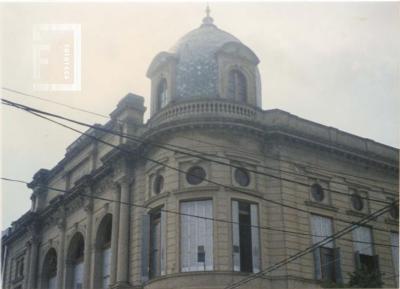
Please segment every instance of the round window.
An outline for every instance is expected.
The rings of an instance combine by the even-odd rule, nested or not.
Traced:
[[[186,174],[186,179],[189,184],[193,185],[197,185],[201,183],[205,178],[206,177],[206,173],[204,169],[198,166],[193,166],[195,167],[191,167]]]
[[[313,184],[311,187],[311,193],[314,200],[320,202],[324,199],[324,191],[322,187],[318,184]]]
[[[236,182],[241,186],[248,186],[250,182],[250,176],[247,170],[243,168],[239,168],[235,169],[234,177]]]
[[[158,194],[163,190],[164,182],[164,177],[161,175],[157,175],[154,181],[154,193]]]
[[[399,207],[398,205],[394,205],[390,210],[389,213],[390,211],[390,216],[395,219],[398,219],[399,217]]]
[[[363,209],[363,204],[364,206],[362,198],[357,194],[353,194],[351,197],[351,202],[354,209],[360,211]]]

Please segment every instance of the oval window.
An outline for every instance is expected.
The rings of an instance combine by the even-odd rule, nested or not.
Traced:
[[[236,168],[235,171],[234,176],[235,180],[240,186],[244,186],[244,187],[249,185],[250,183],[250,176],[247,170],[243,168]]]
[[[363,209],[363,204],[364,206],[362,198],[357,194],[353,194],[351,197],[351,202],[354,209],[360,211]]]
[[[324,197],[324,191],[322,187],[318,184],[313,184],[311,187],[311,194],[314,200],[319,202],[323,201]]]
[[[189,184],[193,185],[197,185],[201,183],[205,178],[206,177],[206,173],[204,169],[203,168],[198,166],[193,166],[195,167],[191,167],[186,174],[186,179]]]
[[[163,189],[164,183],[164,179],[162,175],[157,175],[154,181],[154,193],[159,194]]]

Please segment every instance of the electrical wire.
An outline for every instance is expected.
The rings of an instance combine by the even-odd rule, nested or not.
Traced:
[[[64,124],[44,116],[40,114],[40,110],[33,109],[23,105],[21,105],[2,99],[3,103],[6,102],[7,105],[10,105],[20,109],[22,109],[36,116],[47,120],[74,131],[93,139],[99,142],[110,146],[116,149],[129,155],[133,152],[126,149],[107,142],[86,132],[83,132]],[[168,165],[156,160],[152,159],[140,154],[136,154],[137,157],[141,158],[159,165],[176,171],[180,173],[188,175],[188,172],[182,170],[178,168]],[[255,196],[258,198],[270,203],[284,207],[289,208],[309,214],[311,213],[310,211],[298,208],[294,206],[286,204],[259,196]],[[205,178],[203,180],[229,190],[241,193],[246,193],[246,192],[237,188],[219,183]],[[335,218],[335,220],[349,224],[353,224],[353,223],[343,219]],[[375,230],[380,231],[387,232],[386,230],[375,228]],[[53,115],[50,113],[43,113],[47,115]],[[63,118],[65,117],[59,116],[57,118]],[[39,111],[39,113],[33,112],[35,111]],[[195,177],[197,176],[191,175]]]
[[[346,227],[336,233],[329,236],[319,242],[316,243],[311,246],[304,249],[292,255],[257,273],[254,273],[244,278],[225,287],[224,289],[230,289],[237,288],[245,284],[266,274],[274,271],[289,263],[290,263],[299,258],[314,251],[316,249],[328,243],[329,243],[343,235],[346,234],[378,217],[386,212],[391,209],[390,204],[372,213],[365,217],[361,220],[354,224]],[[393,205],[399,200],[395,200],[392,205]]]
[[[106,115],[90,111],[80,108],[71,106],[60,102],[56,102],[52,100],[46,98],[40,97],[30,94],[25,93],[17,90],[6,87],[2,87],[2,89],[13,93],[31,97],[40,100],[53,103],[62,106],[75,110],[109,119],[113,119]],[[230,147],[214,143],[207,142],[203,140],[196,139],[180,136],[181,138],[201,143],[228,149],[235,152],[248,154],[250,152],[248,151],[241,150],[236,147]],[[376,182],[387,183],[396,187],[399,185],[396,183],[394,183],[383,180],[372,179],[367,177],[354,175],[350,174],[346,172],[345,177],[351,177],[365,179],[375,183]],[[334,173],[335,174],[340,174],[337,176],[343,176],[340,172],[332,170],[325,168],[315,166],[307,162],[307,167],[314,168],[316,169]],[[273,159],[279,161],[283,161],[292,164],[297,164],[297,160],[293,160],[289,161],[278,158],[274,158],[270,156],[266,158]],[[277,169],[261,165],[257,165],[267,169]],[[211,156],[219,158],[226,158],[222,156],[210,155]],[[295,172],[280,170],[284,172],[293,174]],[[395,196],[397,194],[390,194]],[[285,157],[287,159],[291,158]],[[388,192],[385,193],[389,194]]]
[[[268,230],[275,231],[297,235],[300,235],[310,237],[327,237],[325,236],[299,232],[286,230],[268,226],[252,225],[232,221],[228,220],[209,217],[200,216],[167,209],[162,208],[158,210],[163,212],[168,213],[190,217],[217,222],[232,224],[241,226],[254,228],[262,230]],[[104,201],[121,204],[144,209],[151,211],[157,208],[155,208],[144,205],[138,204],[139,203],[120,201],[98,196],[91,195],[79,192],[76,193],[83,197]],[[347,241],[357,243],[362,243],[379,246],[386,247],[398,247],[398,246],[381,243],[361,241],[356,241],[349,239],[341,238],[342,241]],[[50,190],[53,190],[65,194],[69,194],[72,192],[70,191],[42,185],[39,185],[39,187]],[[4,181],[14,182],[28,185],[29,182],[21,180],[10,178],[4,177],[0,177]]]
[[[212,162],[231,167],[237,169],[243,169],[242,167],[233,165],[225,162],[213,160],[206,157],[203,157],[201,152],[195,151],[195,153],[190,153],[181,151],[174,149],[169,148],[164,145],[155,142],[147,141],[134,136],[125,134],[112,130],[94,125],[92,125],[79,121],[72,119],[56,114],[51,113],[41,110],[36,109],[28,106],[13,102],[3,98],[2,100],[4,104],[22,108],[22,109],[39,113],[65,120],[80,125],[104,132],[112,134],[147,145],[151,145],[155,146],[171,151],[175,153],[179,153],[187,155],[207,161]],[[255,174],[262,175],[289,182],[308,187],[310,186],[310,184],[282,177],[283,176],[277,176],[270,174],[251,169],[246,169],[247,171]],[[360,198],[371,201],[384,204],[388,204],[389,202],[359,195]],[[330,189],[324,189],[331,192],[340,194],[345,195],[351,197],[352,195],[347,193],[336,190]],[[178,147],[182,149],[189,150],[183,147],[168,144],[168,146],[174,147]],[[305,177],[304,174],[300,176]]]

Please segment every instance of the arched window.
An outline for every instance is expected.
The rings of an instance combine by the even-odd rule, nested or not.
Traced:
[[[228,85],[228,97],[237,101],[244,102],[246,102],[247,98],[247,85],[246,78],[242,72],[237,69],[234,69],[229,72]]]
[[[95,288],[100,288],[104,289],[108,288],[110,284],[111,260],[111,249],[112,227],[112,214],[108,214],[103,217],[98,229],[96,239],[96,257]]]
[[[55,249],[51,248],[47,253],[44,262],[42,270],[43,278],[43,286],[41,286],[45,289],[57,289],[57,254]]]
[[[68,258],[67,262],[68,266],[67,271],[67,288],[76,289],[83,289],[84,269],[84,239],[82,234],[78,232],[72,237],[68,250]]]
[[[167,102],[167,82],[165,78],[163,78],[159,83],[157,89],[157,110],[159,110],[166,106]]]

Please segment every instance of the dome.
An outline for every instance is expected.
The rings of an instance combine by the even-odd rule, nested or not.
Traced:
[[[250,105],[261,107],[261,86],[258,68],[259,59],[249,48],[233,35],[218,28],[213,22],[207,10],[207,16],[203,19],[203,23],[198,28],[191,31],[178,40],[176,44],[166,52],[161,52],[155,56],[148,69],[147,75],[151,80],[151,97],[152,101],[151,108],[151,115],[155,114],[165,107],[189,100],[210,99],[223,99],[235,102],[240,102]]]
[[[232,35],[220,29],[212,23],[211,17],[206,17],[200,27],[188,33],[179,40],[169,51],[177,56],[178,61],[176,69],[176,94],[177,98],[210,98],[218,96],[218,66],[216,52],[225,44],[232,42],[241,43],[238,39]]]

